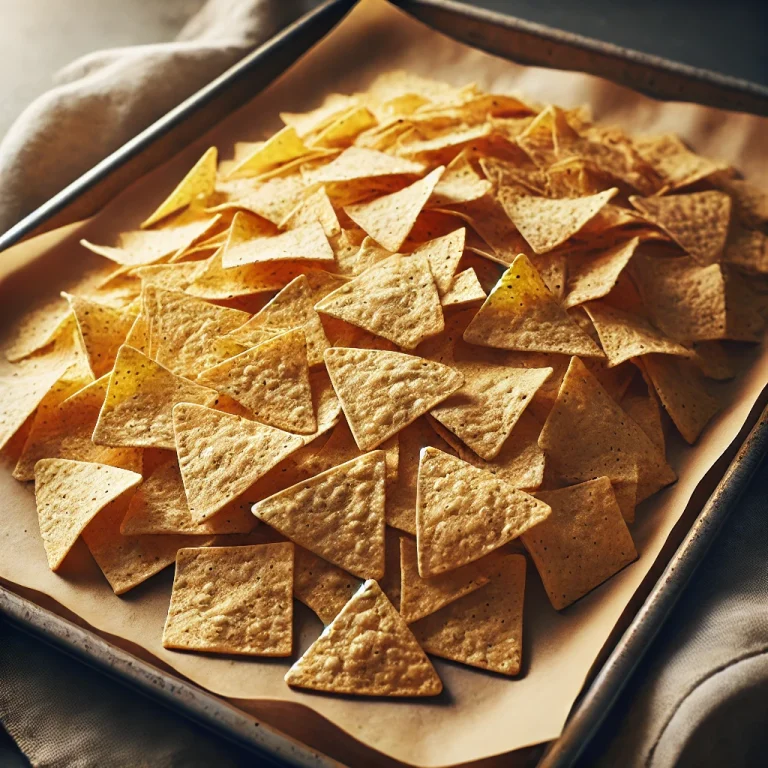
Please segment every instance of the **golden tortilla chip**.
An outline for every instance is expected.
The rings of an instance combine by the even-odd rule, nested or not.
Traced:
[[[483,303],[487,297],[478,279],[474,269],[469,268],[456,275],[448,289],[441,297],[441,303],[444,308],[449,307],[453,308],[475,306]]]
[[[715,185],[728,193],[731,198],[735,216],[743,226],[757,229],[768,223],[768,192],[744,180],[731,178],[725,174],[720,174],[712,180]]]
[[[313,406],[317,421],[317,428],[313,433],[306,435],[300,435],[305,445],[310,444],[320,436],[332,429],[338,424],[341,414],[341,406],[327,373],[324,369],[311,372],[310,378]]]
[[[419,468],[416,518],[419,574],[423,577],[434,576],[452,570],[481,558],[545,519],[550,511],[548,506],[526,493],[508,485],[491,473],[474,467],[466,462],[433,448],[424,448],[421,453]]]
[[[580,230],[619,191],[615,187],[594,195],[577,198],[552,199],[505,193],[502,189],[500,200],[509,218],[536,253],[540,254],[548,252],[566,241]]]
[[[315,310],[348,322],[389,340],[405,349],[411,350],[426,338],[440,333],[444,327],[443,316],[437,289],[434,282],[427,257],[423,255],[407,256],[396,254],[386,259],[326,296],[315,305]]]
[[[523,647],[523,607],[525,586],[526,560],[522,555],[513,554],[500,557],[492,557],[485,570],[490,579],[490,584],[468,594],[412,625],[411,629],[422,647],[429,653],[468,665],[508,675],[516,675],[520,672]]]
[[[537,391],[552,373],[552,368],[535,369],[517,368],[479,363],[467,363],[455,362],[455,367],[464,377],[465,383],[462,388],[431,410],[431,416],[450,430],[480,457],[488,461],[494,459],[498,455],[517,422]]]
[[[52,409],[43,409],[36,416],[13,473],[16,480],[33,480],[37,461],[46,458],[57,458],[104,464],[140,473],[142,468],[142,454],[138,448],[113,448],[96,445],[92,441],[92,436],[107,390],[109,374],[89,384],[59,403]]]
[[[180,291],[186,290],[206,269],[208,261],[188,262],[148,265],[135,268],[131,270],[131,274],[137,277],[142,281],[142,285],[152,285],[169,290]]]
[[[466,230],[462,227],[446,235],[421,244],[414,249],[413,255],[426,255],[433,277],[439,293],[442,297],[451,287],[460,261],[464,251]]]
[[[444,171],[442,165],[423,178],[402,190],[375,199],[371,201],[347,206],[343,210],[353,221],[382,246],[392,252],[398,251],[404,242]]]
[[[344,182],[361,179],[406,174],[421,174],[424,170],[423,164],[370,149],[354,146],[346,149],[337,157],[327,164],[311,172],[305,173],[305,179],[310,183],[327,183]]]
[[[374,241],[370,236],[366,236],[362,242],[353,262],[352,271],[353,275],[359,275],[376,264],[392,256],[391,252],[383,248]]]
[[[294,562],[293,546],[288,542],[262,545],[180,549],[176,558],[176,570],[168,613],[161,642],[165,648],[258,656],[282,657],[291,655],[293,644],[293,610],[292,593]]]
[[[291,668],[285,676],[285,681],[291,686],[344,694],[388,696],[432,696],[441,693],[442,684],[430,662],[404,621],[375,581],[369,580],[364,583],[318,639]]]
[[[347,348],[333,348],[326,351],[325,358],[328,372],[358,446],[362,451],[375,448],[460,388],[463,383],[463,376],[453,369],[439,363],[396,352]]]
[[[457,129],[452,127],[446,132],[431,138],[409,142],[400,146],[398,154],[404,157],[438,159],[442,161],[449,160],[465,146],[485,137],[491,133],[491,125],[479,125]]]
[[[230,502],[242,494],[259,479],[304,444],[300,437],[260,423],[185,402],[173,408],[173,426],[178,459],[190,513],[195,523],[205,522]]]
[[[645,198],[634,196],[630,197],[631,204],[647,218],[666,232],[699,264],[706,266],[719,260],[727,238],[731,212],[731,199],[726,193],[712,190],[692,194]]]
[[[653,354],[643,358],[643,366],[662,404],[680,433],[689,444],[693,444],[701,433],[706,425],[720,409],[720,405],[706,390],[700,376],[691,363],[687,361],[676,360],[666,356]]]
[[[472,201],[482,197],[491,191],[493,185],[488,180],[481,177],[475,170],[469,159],[468,151],[465,149],[450,162],[435,188],[429,200],[429,205],[433,207],[439,207]]]
[[[334,255],[321,224],[317,220],[303,226],[289,230],[275,236],[259,237],[234,243],[231,238],[225,246],[222,258],[222,265],[226,268],[242,266],[247,264],[288,260],[334,261]]]
[[[384,573],[384,545],[386,465],[384,451],[374,451],[340,465],[256,503],[252,511],[258,518],[298,544],[360,578],[381,577]]]
[[[632,538],[618,506],[610,480],[604,476],[593,480],[558,490],[538,493],[538,497],[552,508],[552,513],[547,520],[522,536],[523,542],[534,561],[551,603],[556,610],[561,610],[577,600],[605,581],[638,557]]]
[[[71,308],[59,295],[27,311],[13,329],[11,337],[4,350],[6,358],[9,362],[17,362],[42,349],[55,340],[69,328],[72,320]]]
[[[416,545],[410,538],[400,537],[401,595],[400,612],[406,622],[411,623],[437,611],[446,605],[478,589],[488,583],[489,579],[477,563],[472,563],[428,579],[423,578],[418,574],[417,551]]]
[[[717,380],[727,380],[736,377],[736,372],[730,353],[721,342],[711,341],[709,342],[700,342],[694,345],[690,352],[690,359],[699,369],[705,377]]]
[[[644,318],[619,310],[597,301],[582,305],[593,324],[608,359],[608,367],[614,367],[632,358],[652,354],[679,355],[687,357],[689,353],[687,348],[670,339],[656,329]]]
[[[258,421],[283,430],[305,434],[313,433],[318,427],[313,407],[307,358],[307,343],[303,330],[299,328],[283,333],[204,371],[197,379],[200,383],[226,393],[250,410]]]
[[[652,389],[643,383],[643,392],[629,391],[620,400],[621,407],[638,426],[643,430],[660,453],[665,453],[665,438],[664,429],[661,418],[661,411],[658,400]],[[614,486],[614,491],[618,490]]]
[[[698,155],[690,151],[678,137],[672,134],[667,134],[658,136],[636,138],[633,143],[636,150],[660,175],[667,185],[673,189],[684,187],[711,176],[727,168],[726,164],[716,162]]]
[[[485,346],[524,351],[554,352],[562,354],[602,357],[603,353],[591,338],[566,312],[551,293],[530,261],[524,254],[520,254],[501,278],[464,333],[464,340],[470,343]]]
[[[540,255],[530,258],[532,263],[547,287],[554,297],[560,302],[562,302],[565,292],[567,281],[569,263],[570,259],[563,253],[554,252]]]
[[[124,345],[119,350],[114,369],[109,380],[106,396],[93,433],[93,441],[96,445],[174,448],[172,409],[175,404],[181,402],[211,405],[216,401],[217,392],[176,375],[142,353]]]
[[[339,221],[330,199],[324,187],[321,187],[304,198],[280,223],[280,227],[284,229],[295,229],[310,224],[315,221],[320,223],[326,236],[330,238],[339,234],[341,230]]]
[[[317,146],[337,146],[351,142],[356,135],[376,124],[376,120],[373,114],[364,106],[358,106],[344,113],[317,134],[312,143]]]
[[[217,159],[217,151],[216,147],[210,147],[190,170],[177,186],[149,217],[142,222],[141,228],[145,229],[175,212],[186,207],[195,200],[199,198],[206,198],[213,193],[215,186]]]
[[[108,504],[141,482],[141,474],[101,464],[54,458],[40,460],[35,467],[35,493],[40,530],[50,569],[55,571],[60,567],[68,553],[90,521]]]
[[[723,261],[735,266],[746,272],[761,275],[768,274],[768,237],[763,232],[756,230],[747,230],[736,227],[732,230],[726,245]]]
[[[218,185],[216,190],[217,200],[223,199],[225,201],[206,209],[211,213],[216,212],[235,211],[231,232],[234,241],[275,234],[276,228],[293,210],[297,200],[302,198],[306,185],[300,174],[290,176],[274,178],[254,186],[255,182],[250,180],[241,180],[225,182]],[[247,231],[242,228],[247,221]]]
[[[308,154],[310,150],[299,137],[295,129],[291,126],[287,126],[268,139],[268,140],[253,147],[252,151],[241,158],[227,176],[231,179],[255,177],[282,164]]]

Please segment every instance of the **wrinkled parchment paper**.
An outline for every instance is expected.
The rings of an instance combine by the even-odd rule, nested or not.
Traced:
[[[12,464],[6,456],[0,468],[0,579],[43,593],[125,647],[137,646],[196,683],[221,696],[239,700],[253,714],[353,765],[394,764],[389,758],[422,766],[452,765],[496,755],[557,737],[590,669],[687,506],[687,520],[703,500],[689,501],[704,477],[742,429],[768,378],[768,353],[753,352],[750,371],[720,391],[728,404],[692,450],[670,441],[670,459],[681,479],[640,507],[632,531],[641,559],[562,614],[551,609],[532,567],[526,596],[523,673],[515,680],[437,660],[436,665],[446,690],[436,701],[388,701],[321,695],[289,690],[282,679],[292,660],[251,660],[184,653],[163,649],[160,641],[172,580],[172,568],[122,597],[115,597],[81,541],[58,575],[48,570],[39,534],[32,489],[11,479]],[[758,184],[768,174],[767,119],[678,103],[660,103],[591,76],[519,66],[461,45],[429,29],[380,0],[365,0],[328,36],[271,87],[175,159],[130,187],[91,221],[42,236],[4,253],[0,262],[0,301],[3,335],[33,297],[60,290],[59,278],[80,271],[91,258],[76,242],[83,235],[93,242],[112,242],[117,230],[133,227],[150,212],[207,146],[216,143],[223,157],[231,156],[233,140],[260,139],[279,127],[279,110],[302,111],[316,106],[328,92],[362,90],[381,71],[402,68],[460,85],[475,81],[486,91],[519,91],[538,101],[570,106],[589,104],[598,120],[616,123],[635,133],[675,131],[702,153],[732,163]],[[295,660],[322,630],[317,618],[297,605]]]

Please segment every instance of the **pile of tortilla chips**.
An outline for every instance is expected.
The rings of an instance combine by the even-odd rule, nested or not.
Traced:
[[[619,128],[594,124],[585,109],[567,110],[480,91],[474,84],[459,88],[398,72],[379,77],[366,94],[332,95],[309,114],[281,114],[285,127],[266,141],[237,143],[232,158],[220,161],[211,147],[139,227],[103,244],[82,243],[107,261],[56,300],[30,310],[6,350],[13,371],[4,378],[0,441],[18,457],[15,477],[35,484],[42,541],[51,569],[58,570],[81,535],[115,592],[120,595],[175,562],[176,572],[163,639],[166,648],[281,657],[293,655],[293,597],[314,611],[327,628],[285,675],[289,685],[332,692],[394,696],[437,695],[443,686],[427,654],[512,676],[521,670],[525,577],[540,579],[555,610],[565,609],[638,557],[630,530],[638,504],[677,479],[664,454],[671,430],[693,444],[719,408],[716,381],[735,377],[741,345],[761,341],[768,301],[768,196],[719,163],[698,156],[673,135],[632,138]]]

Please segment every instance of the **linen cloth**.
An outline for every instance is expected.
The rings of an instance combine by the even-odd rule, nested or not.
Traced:
[[[667,768],[673,766],[763,766],[768,752],[768,467],[762,468],[709,554],[609,720],[581,762],[585,765]],[[56,87],[30,105],[0,144],[0,232],[17,221],[299,15],[305,4],[282,0],[210,0],[172,42],[95,53],[78,60],[59,73]],[[54,768],[145,766],[234,766],[254,764],[254,758],[150,701],[0,622],[0,721],[33,765]]]

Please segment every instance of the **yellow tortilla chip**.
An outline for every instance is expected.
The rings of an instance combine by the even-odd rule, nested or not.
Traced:
[[[89,522],[108,504],[141,482],[141,474],[101,464],[54,458],[40,460],[35,467],[35,493],[40,530],[50,569],[56,571]]]
[[[283,430],[305,434],[313,433],[317,427],[310,386],[306,339],[302,329],[295,329],[281,334],[204,371],[197,379],[200,383],[226,393],[250,410],[258,421]]]
[[[225,268],[242,266],[247,264],[288,260],[334,261],[334,254],[329,244],[322,226],[317,220],[306,225],[269,237],[260,237],[239,242],[227,241],[222,257],[222,264]]]
[[[345,206],[344,211],[353,221],[382,246],[392,252],[398,252],[415,223],[418,216],[432,193],[444,170],[441,165],[423,178],[402,190],[367,202]]]
[[[418,571],[422,577],[434,576],[460,567],[483,557],[545,519],[550,511],[548,506],[526,493],[506,484],[493,474],[476,468],[466,462],[433,448],[424,448],[421,453],[419,468],[416,521],[417,527]]]
[[[633,358],[651,354],[677,355],[686,357],[689,353],[687,348],[670,339],[656,329],[644,318],[614,308],[596,301],[582,306],[592,321],[608,360],[608,366],[613,367]]]
[[[247,220],[251,232],[249,237],[264,236],[275,233],[275,227],[289,215],[294,208],[297,200],[303,196],[306,185],[302,177],[298,174],[290,176],[274,178],[259,184],[254,188],[254,182],[249,180],[225,182],[217,186],[216,198],[225,200],[206,210],[210,212],[235,211],[232,233],[238,231],[237,220]]]
[[[229,179],[254,177],[277,166],[308,154],[310,151],[298,135],[294,127],[286,126],[264,142],[254,147],[252,151],[240,159],[228,175]]]
[[[645,198],[634,196],[630,197],[631,204],[647,218],[666,232],[697,262],[704,266],[711,264],[719,260],[727,238],[731,212],[731,199],[726,193],[712,190],[692,194]]]
[[[397,352],[347,348],[333,348],[326,351],[325,358],[330,378],[358,446],[362,451],[375,448],[461,387],[463,378],[461,374],[445,365]]]
[[[547,253],[530,258],[532,263],[547,287],[554,297],[560,302],[563,300],[567,282],[569,259],[564,253]]]
[[[241,495],[253,484],[303,444],[300,437],[260,423],[185,402],[173,408],[173,426],[178,459],[190,513],[194,522],[201,523],[212,517],[227,504]]]
[[[492,185],[488,180],[481,177],[475,170],[469,159],[468,153],[465,149],[450,162],[435,188],[429,200],[429,206],[438,207],[468,202],[482,197],[491,191]]]
[[[205,652],[277,657],[290,656],[293,645],[292,621],[293,617],[292,591],[294,563],[293,546],[287,542],[261,545],[180,549],[176,558],[176,570],[170,604],[161,642],[165,648]]]
[[[96,445],[92,441],[92,436],[107,390],[109,375],[105,375],[66,398],[52,409],[47,408],[37,414],[13,473],[16,479],[24,481],[33,479],[37,461],[46,458],[59,458],[110,465],[135,472],[141,472],[142,464],[141,450],[134,448],[113,448]]]
[[[114,369],[109,380],[106,396],[93,433],[93,442],[98,445],[115,446],[153,447],[172,449],[175,447],[172,422],[172,409],[175,404],[181,402],[211,405],[216,401],[217,392],[176,375],[142,353],[124,345],[119,350]]]
[[[666,134],[658,136],[638,138],[634,140],[634,146],[637,151],[660,175],[667,185],[674,189],[684,187],[711,176],[727,168],[726,164],[716,162],[698,155],[690,151],[678,137],[672,134]]]
[[[299,435],[306,446],[335,427],[341,415],[341,406],[327,373],[323,368],[312,372],[310,378],[313,405],[317,421],[317,428],[313,433],[306,435]]]
[[[211,147],[202,156],[171,193],[141,225],[142,230],[149,227],[173,213],[187,206],[198,198],[206,198],[213,193],[215,185],[217,158],[217,151],[215,147]]]
[[[397,153],[403,157],[439,159],[444,161],[453,157],[466,145],[488,136],[491,132],[491,125],[482,125],[467,127],[458,129],[452,127],[446,132],[431,138],[413,141],[401,145]]]
[[[438,293],[426,255],[406,256],[396,254],[386,259],[326,296],[315,305],[316,310],[348,322],[389,340],[405,349],[412,350],[422,341],[441,332],[445,326]]]
[[[387,476],[384,451],[374,451],[340,465],[256,503],[252,511],[258,518],[298,544],[360,578],[381,577],[384,572],[385,482]]]
[[[132,269],[130,273],[140,279],[143,285],[152,285],[170,290],[183,291],[201,274],[206,270],[207,261],[202,262],[188,262],[148,265]]]
[[[404,621],[375,581],[369,580],[364,583],[318,639],[291,668],[284,677],[290,686],[343,694],[390,696],[431,696],[441,693],[442,684],[430,662]]]
[[[500,200],[509,218],[537,254],[547,253],[566,241],[580,230],[619,191],[613,188],[593,195],[577,198],[551,199],[500,193]]]
[[[426,579],[422,578],[418,573],[417,552],[416,544],[410,538],[400,537],[401,597],[400,612],[406,622],[411,623],[437,611],[446,605],[478,589],[488,583],[489,579],[477,563],[471,563],[460,568]]]
[[[526,561],[525,556],[514,554],[491,558],[485,570],[490,579],[490,584],[474,591],[412,625],[411,629],[422,647],[429,653],[468,665],[508,675],[515,675],[520,672],[523,647],[523,607],[525,587]]]
[[[324,187],[320,188],[308,195],[280,223],[281,228],[295,229],[317,221],[321,224],[326,237],[330,238],[339,234],[341,230],[339,221],[330,199]]]
[[[563,354],[602,357],[603,353],[586,332],[582,330],[560,305],[549,290],[528,258],[521,253],[499,281],[464,333],[464,338],[468,343],[514,350],[552,352]]]
[[[449,307],[454,308],[478,305],[484,302],[487,297],[478,279],[474,269],[469,268],[456,275],[448,289],[441,297],[441,303],[444,308]]]
[[[414,249],[413,255],[423,255],[427,257],[432,274],[439,293],[442,297],[451,288],[464,250],[466,230],[461,227],[446,235],[421,244]]]
[[[68,329],[72,320],[71,308],[59,295],[29,310],[25,314],[13,329],[11,338],[4,350],[5,356],[9,362],[17,362],[42,349],[52,342]]]
[[[421,174],[424,170],[423,164],[370,149],[354,146],[346,149],[329,163],[304,175],[308,183],[336,183],[383,176]]]
[[[383,248],[374,241],[370,236],[366,236],[362,242],[353,262],[352,271],[353,275],[359,275],[376,264],[392,256],[391,252]]]
[[[364,106],[359,106],[344,113],[317,134],[312,143],[317,146],[337,146],[351,142],[356,135],[376,124],[376,120],[373,114]]]
[[[554,491],[540,492],[537,496],[551,507],[552,513],[547,520],[523,535],[523,542],[534,561],[551,603],[556,610],[561,610],[577,600],[605,581],[638,557],[632,538],[621,514],[610,480],[604,476],[587,482]]]

